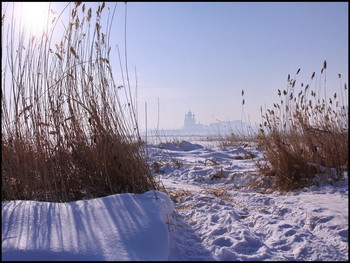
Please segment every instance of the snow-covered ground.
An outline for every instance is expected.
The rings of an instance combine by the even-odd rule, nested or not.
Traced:
[[[153,171],[166,188],[166,192],[152,191],[142,194],[120,194],[101,198],[65,203],[50,203],[31,201],[16,201],[2,202],[2,260],[179,260],[184,261],[205,260],[348,260],[348,177],[332,185],[320,180],[318,185],[288,193],[265,190],[254,185],[257,175],[254,160],[262,159],[261,153],[251,143],[234,146],[219,147],[217,142],[196,141],[179,143],[147,144],[146,149],[148,159]]]

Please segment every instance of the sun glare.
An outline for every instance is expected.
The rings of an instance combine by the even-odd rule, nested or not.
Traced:
[[[49,9],[49,3],[47,2],[24,2],[19,6],[19,10],[18,15],[19,15],[23,25],[28,31],[35,35],[38,34],[42,33],[42,32],[46,27],[49,20],[48,21]]]

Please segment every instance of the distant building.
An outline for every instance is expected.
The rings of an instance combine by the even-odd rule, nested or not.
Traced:
[[[214,123],[209,124],[211,125],[205,125],[198,123],[196,123],[195,116],[190,110],[185,116],[184,122],[183,131],[198,133],[211,133],[213,132],[223,134],[228,134],[235,133],[238,131],[242,132],[242,131],[246,129],[246,125],[241,120],[229,121],[221,121]]]
[[[197,122],[195,120],[195,116],[190,110],[186,115],[185,113],[184,125],[183,129],[188,130],[200,130],[207,129],[209,128],[204,125],[195,123]]]
[[[190,110],[185,116],[184,121],[184,125],[181,129],[165,130],[160,131],[158,130],[152,130],[147,132],[148,136],[159,136],[160,132],[163,135],[179,136],[198,135],[202,136],[215,135],[229,135],[233,133],[245,133],[247,129],[246,124],[240,120],[228,121],[219,121],[215,123],[211,123],[210,125],[204,125],[196,122],[195,116]]]
[[[195,126],[195,115],[190,111],[187,113],[189,114],[185,114],[184,125],[183,129],[193,129]]]

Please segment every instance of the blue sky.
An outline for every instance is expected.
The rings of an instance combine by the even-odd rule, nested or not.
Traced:
[[[139,102],[147,101],[149,126],[155,126],[158,115],[156,98],[160,98],[160,128],[180,128],[183,124],[184,114],[189,110],[195,113],[198,121],[205,125],[217,121],[242,119],[241,90],[244,89],[246,103],[244,109],[245,119],[252,123],[260,121],[260,106],[272,107],[272,103],[279,101],[276,90],[287,87],[287,74],[294,75],[298,68],[302,68],[298,80],[308,82],[313,71],[320,72],[324,60],[328,61],[327,88],[339,89],[338,73],[342,74],[344,81],[348,82],[348,3],[259,3],[215,2],[175,3],[128,3],[127,28],[127,36],[129,63],[137,66]]]
[[[245,91],[244,119],[252,124],[260,121],[260,106],[270,108],[274,102],[278,102],[277,89],[286,89],[288,73],[292,76],[301,68],[297,79],[298,83],[309,83],[311,74],[315,71],[319,76],[324,60],[328,62],[327,75],[327,91],[339,91],[338,73],[342,74],[342,81],[348,84],[348,2],[284,2],[278,3],[221,2],[127,2],[127,41],[128,63],[132,87],[135,87],[134,67],[137,71],[139,120],[142,130],[145,126],[145,102],[147,102],[147,121],[149,129],[157,127],[159,102],[159,128],[164,129],[182,128],[184,116],[190,109],[195,114],[197,121],[203,124],[209,124],[217,121],[242,120],[241,89]],[[124,15],[126,4],[118,3],[111,36],[112,48],[118,44],[122,54],[124,50]],[[54,3],[53,8],[62,9],[63,3]],[[112,56],[118,64],[118,55],[115,51]],[[116,71],[117,80],[121,75]]]

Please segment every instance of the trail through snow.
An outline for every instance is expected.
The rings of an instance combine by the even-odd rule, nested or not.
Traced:
[[[256,170],[250,157],[261,158],[260,154],[255,147],[248,147],[244,149],[240,146],[219,148],[212,145],[208,147],[198,147],[199,144],[193,144],[193,150],[188,143],[185,150],[181,151],[181,144],[177,147],[168,142],[150,151],[152,155],[152,160],[159,164],[157,168],[164,185],[175,197],[175,215],[171,224],[172,252],[170,256],[170,260],[344,260],[348,259],[348,196],[347,179],[335,185],[315,186],[290,193],[273,192],[269,193],[254,191],[247,182],[252,181]],[[239,158],[246,155],[247,159]]]
[[[145,145],[149,163],[155,175],[165,185],[166,193],[151,191],[141,194],[119,194],[95,199],[64,203],[55,203],[17,200],[2,202],[2,260],[29,260],[33,261],[70,260],[128,261],[135,260],[168,260],[191,261],[228,260],[308,260],[339,261],[348,260],[348,177],[346,172],[343,180],[333,183],[322,180],[314,186],[287,193],[263,189],[255,184],[258,178],[254,161],[263,160],[261,154],[254,145],[249,143],[233,146],[219,147],[213,142],[192,142],[185,141],[176,144],[168,142],[155,145]]]

